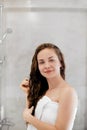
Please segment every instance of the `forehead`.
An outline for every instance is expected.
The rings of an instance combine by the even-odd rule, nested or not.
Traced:
[[[58,57],[54,49],[47,48],[42,50],[38,53],[37,58],[37,59],[42,58],[40,59],[47,58],[48,58],[52,56],[53,57],[57,57],[58,59]]]

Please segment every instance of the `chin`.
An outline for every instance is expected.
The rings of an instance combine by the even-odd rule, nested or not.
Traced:
[[[48,79],[55,78],[57,76],[55,75],[49,75],[47,76],[43,76]]]

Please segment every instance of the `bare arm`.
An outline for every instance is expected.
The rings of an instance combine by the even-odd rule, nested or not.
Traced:
[[[27,97],[29,89],[29,80],[26,78],[21,82],[20,87],[22,89],[26,96],[26,107],[30,106],[29,105],[29,101],[28,103]]]
[[[20,87],[25,93],[26,94],[28,94],[29,88],[29,80],[26,78],[21,82]]]
[[[61,99],[59,110],[58,113],[58,117],[56,122],[56,126],[59,126],[57,127],[61,129],[59,130],[72,130],[73,125],[77,110],[78,102],[78,98],[76,92],[73,88],[70,87],[68,90],[67,88],[65,92],[64,90],[63,96],[62,94]]]

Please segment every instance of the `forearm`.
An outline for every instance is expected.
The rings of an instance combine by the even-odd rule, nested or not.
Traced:
[[[26,104],[26,108],[29,108],[29,102],[27,98],[28,94],[26,94],[26,100],[25,98],[26,102],[25,101]]]
[[[57,126],[49,124],[42,121],[41,121],[35,117],[33,116],[31,116],[30,121],[29,120],[30,124],[31,124],[39,130],[59,130],[59,129],[55,127]]]

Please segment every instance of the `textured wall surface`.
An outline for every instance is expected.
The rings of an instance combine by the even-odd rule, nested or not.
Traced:
[[[28,76],[30,68],[32,56],[36,47],[41,43],[45,42],[49,42],[54,43],[59,46],[63,53],[64,53],[66,64],[66,79],[77,91],[79,99],[79,105],[74,127],[74,130],[86,130],[87,126],[86,121],[85,123],[86,117],[86,111],[87,93],[86,95],[87,87],[86,89],[87,84],[86,80],[87,74],[86,75],[87,70],[86,65],[87,67],[87,52],[86,54],[87,48],[87,36],[86,38],[87,32],[87,2],[85,1],[77,0],[79,1],[71,0],[66,0],[66,4],[64,0],[60,2],[59,0],[54,2],[53,1],[49,2],[49,0],[45,1],[44,0],[44,4],[42,3],[38,0],[37,3],[33,0],[32,0],[30,8],[30,4],[28,8],[28,3],[23,4],[24,2],[23,0],[19,2],[16,1],[16,2],[8,0],[9,1],[4,1],[3,16],[3,23],[2,27],[4,33],[7,27],[12,28],[13,32],[12,33],[7,35],[7,36],[3,42],[3,44],[0,44],[0,57],[3,61],[3,64],[0,64],[0,85],[1,101],[1,105],[3,105],[5,110],[5,117],[8,117],[15,124],[12,128],[12,130],[26,130],[26,126],[24,120],[23,122],[22,113],[25,106],[25,97],[24,93],[20,90],[19,86],[22,80],[27,76]]]

